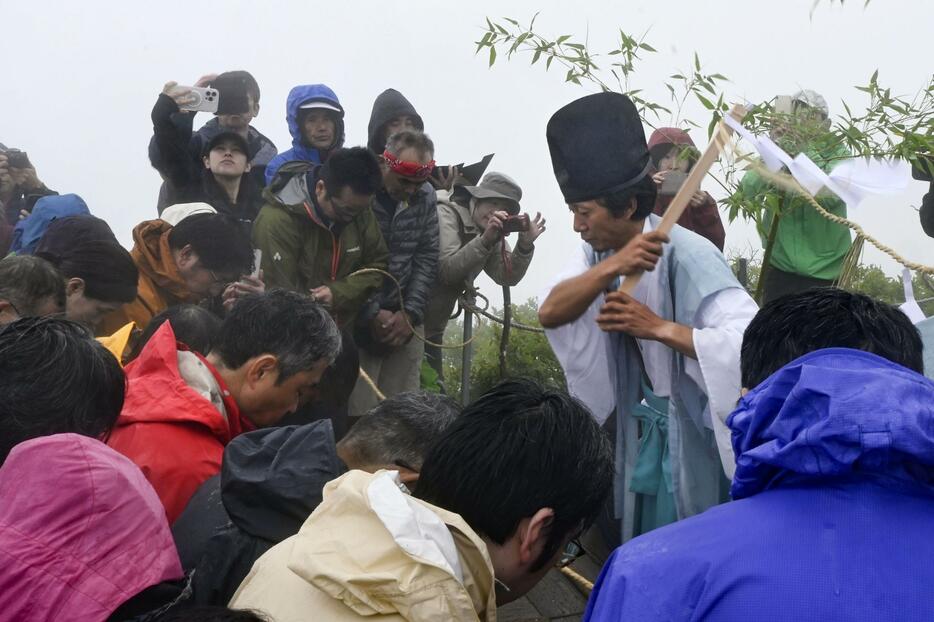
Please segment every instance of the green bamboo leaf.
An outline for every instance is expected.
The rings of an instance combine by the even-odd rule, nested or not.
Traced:
[[[711,101],[699,93],[695,91],[694,93],[703,106],[709,110],[714,110],[715,106]]]
[[[549,69],[554,59],[554,56],[549,56],[546,60],[546,71]]]
[[[655,48],[648,44],[643,42],[639,44],[639,47],[646,50],[650,52],[658,52]]]
[[[538,61],[542,53],[542,49],[537,49],[534,54],[531,63],[533,65]]]
[[[495,62],[497,53],[496,54],[496,50],[495,46],[490,46],[489,63],[489,67],[492,67]]]
[[[695,67],[697,71],[701,71],[701,66],[697,52],[695,50],[694,55],[694,57]]]

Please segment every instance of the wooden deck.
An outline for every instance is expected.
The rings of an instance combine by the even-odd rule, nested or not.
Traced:
[[[498,609],[498,622],[576,622],[580,620],[586,608],[587,596],[576,584],[557,570],[551,570],[537,586],[524,597]],[[600,569],[600,563],[591,557],[585,556],[575,562],[571,567],[592,582],[596,580]]]

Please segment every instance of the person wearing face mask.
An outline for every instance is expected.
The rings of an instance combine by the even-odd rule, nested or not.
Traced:
[[[527,230],[518,232],[518,241],[513,249],[507,241],[504,226],[508,218],[519,214],[522,190],[514,180],[502,173],[489,172],[478,186],[456,186],[451,194],[438,191],[438,216],[440,229],[438,278],[429,299],[425,313],[425,329],[429,342],[442,343],[446,326],[458,299],[465,290],[471,288],[481,270],[500,285],[514,286],[525,276],[534,252],[534,242],[545,229],[545,220],[539,212],[531,221]],[[441,352],[436,346],[426,345],[426,357],[439,376],[443,376]]]
[[[251,166],[250,175],[257,188],[265,186],[265,167],[276,155],[278,150],[273,142],[250,124],[259,113],[260,91],[257,81],[249,72],[239,70],[202,76],[193,86],[215,88],[219,94],[219,112],[199,129],[193,132],[194,113],[177,109],[177,102],[166,102],[165,98],[174,99],[186,96],[189,91],[172,83],[173,89],[171,93],[164,91],[156,105],[168,106],[169,128],[188,149],[164,151],[157,138],[160,128],[154,127],[155,132],[149,146],[149,156],[151,164],[166,181],[174,173],[172,169],[187,168],[192,178],[197,178],[203,166],[203,156],[206,145],[218,134],[225,132],[237,133],[246,140],[248,147],[247,156]],[[164,183],[160,191],[157,207],[159,213],[172,204],[183,202],[176,194],[172,183]]]
[[[292,137],[292,148],[279,154],[266,166],[265,179],[267,184],[271,183],[282,164],[293,161],[304,161],[316,164],[323,164],[335,150],[343,146],[345,137],[344,122],[344,110],[333,90],[323,84],[298,85],[290,91],[287,100],[287,120],[289,131]]]
[[[700,155],[693,141],[686,131],[671,127],[655,129],[648,142],[649,153],[655,170],[652,179],[658,188],[654,210],[655,214],[660,216],[664,214],[671,202],[680,184],[671,183],[675,178],[690,172]],[[722,251],[724,247],[725,237],[725,230],[717,208],[717,203],[709,193],[699,189],[692,197],[687,207],[679,219],[678,224],[708,239]]]

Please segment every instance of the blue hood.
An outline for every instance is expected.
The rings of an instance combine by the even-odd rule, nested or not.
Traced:
[[[29,216],[17,223],[14,229],[10,251],[19,254],[34,254],[41,238],[54,220],[74,216],[91,214],[84,200],[76,194],[67,194],[59,196],[46,196],[38,200]]]
[[[340,109],[339,118],[336,130],[336,141],[331,149],[340,147],[344,141],[344,126],[343,121],[344,111],[334,91],[324,84],[314,84],[310,85],[300,85],[293,88],[287,98],[287,118],[288,128],[292,138],[293,149],[298,155],[317,150],[305,145],[298,123],[297,117],[301,105],[313,101],[323,101]],[[312,161],[312,157],[303,157],[299,159]]]
[[[930,485],[934,480],[934,382],[917,373],[868,352],[839,348],[831,348],[810,353],[783,367],[745,396],[728,419],[737,465],[731,491],[733,499],[741,499],[784,484],[848,477],[882,477],[893,484]]]

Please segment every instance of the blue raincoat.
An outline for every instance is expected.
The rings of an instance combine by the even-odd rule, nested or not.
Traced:
[[[934,381],[870,353],[846,349],[827,349],[808,354],[782,368],[744,397],[729,419],[737,466],[731,490],[734,501],[631,540],[612,554],[595,587],[584,619],[589,621],[660,620],[749,621],[753,620],[934,621],[934,540],[931,536],[934,510]]]
[[[287,99],[287,121],[289,131],[292,137],[292,148],[281,153],[274,157],[265,168],[266,185],[270,183],[280,167],[287,162],[294,161],[307,161],[316,164],[321,164],[327,157],[329,151],[341,147],[344,141],[344,125],[343,121],[344,111],[334,91],[324,84],[298,85],[290,91]],[[335,135],[335,142],[328,151],[323,153],[319,150],[306,144],[303,139],[301,129],[298,123],[298,115],[300,106],[313,101],[322,101],[340,109]]]
[[[17,254],[34,254],[39,243],[46,230],[54,220],[74,216],[91,214],[84,200],[75,194],[58,195],[43,197],[37,201],[29,216],[17,223],[14,229],[10,252]]]

